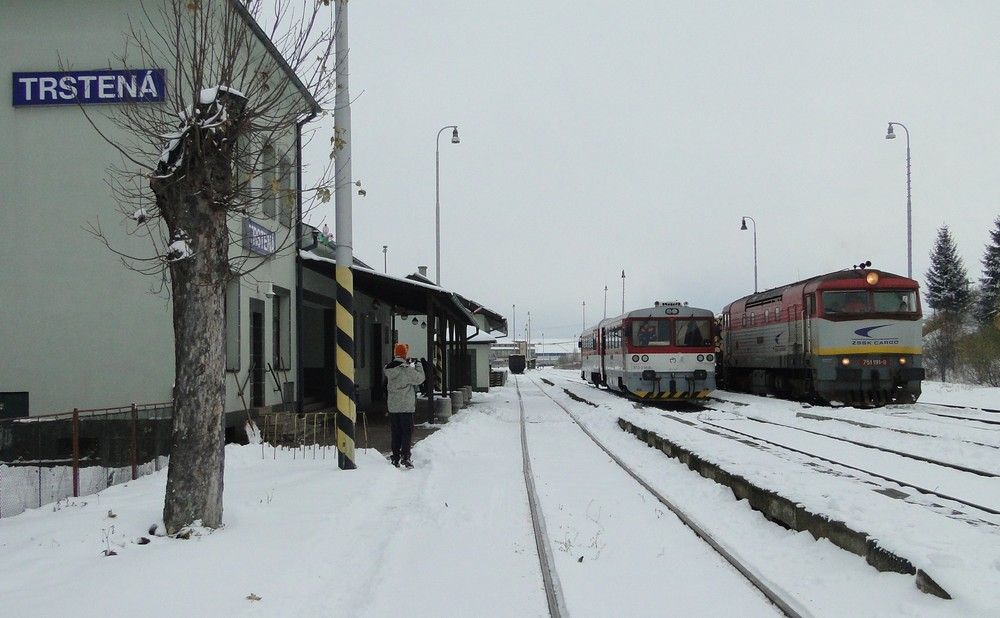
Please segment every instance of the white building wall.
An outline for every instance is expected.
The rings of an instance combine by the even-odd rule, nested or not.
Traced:
[[[0,19],[0,288],[4,292],[0,313],[0,392],[29,391],[31,414],[143,402],[163,402],[171,399],[173,379],[173,335],[170,303],[164,294],[149,293],[162,282],[125,269],[118,258],[83,228],[99,223],[119,251],[149,255],[147,241],[127,235],[131,222],[121,222],[105,180],[108,166],[120,162],[113,149],[94,132],[77,106],[12,107],[12,72],[107,68],[122,45],[122,32],[128,28],[128,15],[140,6],[132,0],[101,0],[82,4],[65,0],[5,0]],[[285,256],[270,260],[253,274],[258,281],[271,281],[289,291],[290,348],[295,359],[295,265],[291,250]],[[240,382],[245,380],[249,355],[249,297],[265,298],[247,278],[241,284]],[[227,375],[227,410],[242,409],[232,375]],[[265,322],[265,358],[272,359],[269,302]],[[87,106],[100,125],[115,134],[101,117],[111,107]],[[266,381],[264,390],[269,405],[282,399]],[[276,217],[267,227],[280,230]]]
[[[410,349],[409,354],[411,358],[425,358],[430,360],[430,356],[427,351],[427,332],[426,327],[427,319],[426,315],[409,315],[404,319],[400,316],[395,316],[396,327],[398,342],[409,344]],[[415,319],[419,322],[415,325],[411,322]],[[423,328],[419,325],[425,324]]]

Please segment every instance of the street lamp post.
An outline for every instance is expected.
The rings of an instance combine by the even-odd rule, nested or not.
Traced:
[[[754,292],[757,293],[758,289],[757,255],[757,246],[756,223],[752,217],[748,216],[742,217],[741,230],[747,230],[747,220],[750,220],[753,225],[753,237],[754,259]]]
[[[604,316],[603,316],[606,320],[607,316],[607,297],[608,287],[606,284],[604,287]]]
[[[384,265],[384,273],[387,273],[387,245],[383,245]]]
[[[440,234],[440,137],[442,133],[448,129],[453,129],[451,143],[456,144],[460,143],[457,125],[450,125],[441,128],[437,134],[436,145],[436,208],[435,212],[436,224],[436,282],[439,287],[441,282],[440,275],[440,265],[441,261],[440,256],[441,243]]]
[[[511,336],[516,349],[517,348],[516,335],[516,304],[512,304],[512,315]]]
[[[621,274],[622,282],[622,314],[624,314],[625,304],[625,281],[626,277],[624,269],[622,270],[622,276]]]
[[[911,171],[910,140],[907,127],[901,123],[895,122],[889,122],[886,137],[886,139],[895,139],[895,135],[893,131],[893,125],[902,127],[906,136],[906,167],[907,189],[907,276],[912,279],[912,219],[911,196]]]

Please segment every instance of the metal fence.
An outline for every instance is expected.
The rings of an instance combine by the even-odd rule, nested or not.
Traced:
[[[172,429],[173,406],[170,402],[88,410],[76,410],[66,413],[0,420],[0,517],[7,517],[70,497],[94,494],[109,487],[161,469],[166,464]]]
[[[280,452],[290,453],[293,459],[300,458],[323,459],[327,458],[327,451],[331,451],[331,457],[337,458],[335,421],[337,415],[333,412],[300,413],[288,412],[277,412],[263,415],[257,419],[261,435],[261,450],[262,458],[278,458]],[[367,429],[366,421],[363,428]]]

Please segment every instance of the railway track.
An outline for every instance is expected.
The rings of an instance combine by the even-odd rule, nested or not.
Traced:
[[[969,439],[952,437],[900,428],[872,422],[863,422],[855,420],[821,414],[814,412],[798,412],[795,416],[805,419],[821,421],[832,421],[851,425],[868,429],[876,429],[920,437],[938,440],[956,440],[967,444],[994,449],[1000,449],[1000,444],[992,444]]]
[[[863,442],[791,425],[753,416],[744,417],[753,422],[781,427],[865,448],[893,454],[907,458],[980,476],[993,478],[1000,477],[998,474],[958,464],[943,461],[908,452]]]
[[[920,401],[917,405],[929,405],[956,409],[973,410],[977,410],[989,413],[1000,414],[1000,409],[978,407],[972,406],[964,406],[952,404],[947,404],[924,401]]]
[[[760,576],[748,563],[726,547],[707,530],[690,516],[653,487],[599,440],[579,419],[574,413],[535,382],[529,378],[536,388],[564,412],[587,437],[597,446],[623,471],[634,480],[647,492],[668,509],[696,535],[738,571],[742,576],[780,611],[790,617],[802,617],[812,615],[795,600]],[[531,477],[530,454],[527,447],[524,406],[518,379],[515,375],[515,380],[521,413],[521,434],[526,484],[529,488],[529,504],[536,533],[536,541],[551,616],[564,616],[566,607],[552,559],[551,544],[545,529],[544,521]],[[554,386],[552,382],[546,381],[547,385]]]
[[[515,386],[517,393],[520,412],[520,433],[523,463],[523,470],[528,496],[535,542],[543,579],[543,585],[550,617],[555,618],[561,618],[568,615],[552,554],[552,548],[539,501],[527,445],[525,411],[518,378],[515,374]]]
[[[922,413],[944,418],[948,418],[968,422],[981,423],[989,425],[1000,426],[1000,419],[987,419],[970,417],[948,414],[944,414],[937,412],[933,412],[921,410]],[[984,429],[993,429],[991,428],[981,428]]]
[[[676,421],[725,437],[738,440],[748,439],[817,460],[842,468],[865,474],[869,476],[946,500],[964,505],[992,515],[1000,515],[1000,510],[941,492],[933,489],[858,466],[856,466],[765,438],[702,419],[698,419],[697,423],[668,413],[664,413],[660,416]],[[967,511],[963,515],[989,525],[996,525],[994,522],[977,517]],[[711,430],[705,428],[710,426]]]

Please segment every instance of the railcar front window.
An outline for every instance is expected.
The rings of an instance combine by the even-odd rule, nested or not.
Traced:
[[[632,323],[632,341],[635,346],[667,346],[671,345],[669,321],[660,319],[655,319],[651,320],[638,320]]]
[[[874,292],[874,311],[878,313],[914,313],[917,311],[916,294],[913,290],[894,290],[892,291],[878,291]]]
[[[698,347],[708,345],[711,331],[709,321],[707,320],[676,320],[675,323],[677,346]]]

